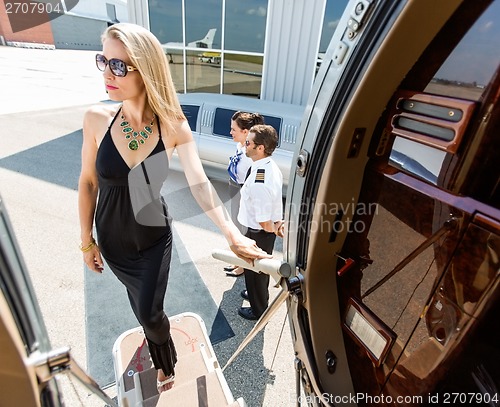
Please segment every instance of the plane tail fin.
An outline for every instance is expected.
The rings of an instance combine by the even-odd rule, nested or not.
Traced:
[[[212,46],[217,29],[215,28],[213,28],[209,30],[206,35],[201,42],[205,43],[207,46],[207,48],[212,48]]]

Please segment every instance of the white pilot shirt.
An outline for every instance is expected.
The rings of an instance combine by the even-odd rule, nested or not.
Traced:
[[[244,226],[254,229],[260,230],[262,228],[259,222],[265,222],[271,220],[275,222],[283,219],[282,191],[283,179],[280,169],[271,157],[266,157],[253,162],[250,173],[241,190],[241,196],[238,217],[238,221]]]

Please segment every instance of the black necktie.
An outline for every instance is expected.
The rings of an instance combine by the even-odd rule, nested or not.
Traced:
[[[249,176],[251,172],[251,166],[250,166],[247,171],[245,178],[245,182]]]

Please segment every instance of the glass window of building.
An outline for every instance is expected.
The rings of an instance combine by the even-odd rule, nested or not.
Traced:
[[[170,62],[170,67],[176,90],[181,93],[188,92],[202,92],[236,94],[256,97],[260,97],[268,0],[257,0],[250,2],[240,0],[159,0],[149,2],[150,18],[150,29],[159,39]]]
[[[263,55],[254,55],[231,53],[227,52],[224,55],[223,93],[258,98],[260,97],[262,77]]]
[[[258,0],[250,2],[241,0],[225,0],[225,20],[224,63],[223,86],[222,93],[240,95],[259,98],[261,91],[263,57],[265,38],[268,0]]]
[[[197,92],[220,93],[221,70],[222,4],[222,0],[184,0],[185,5],[186,23],[186,92]]]
[[[179,43],[180,46],[183,41],[182,16],[182,3],[177,0],[158,0],[149,2],[149,16],[151,33],[152,31],[162,44],[169,42]]]
[[[149,2],[151,31],[159,38],[169,59],[174,83],[178,92],[202,92],[232,94],[259,98],[261,91],[268,6],[268,0],[196,0],[156,0]],[[326,4],[317,62],[318,68],[348,0],[335,1],[327,0]]]
[[[199,92],[220,93],[221,40],[222,22],[222,0],[184,0],[185,5],[186,55],[186,92]]]
[[[268,4],[268,0],[256,0],[252,1],[242,0],[226,0],[225,5],[225,38],[224,49],[233,51],[259,53],[264,53],[264,48]]]
[[[172,76],[177,92],[184,92],[184,80],[183,51],[182,47],[183,41],[182,3],[177,0],[158,0],[149,2],[149,10],[150,30],[159,40],[162,44],[165,53],[166,53],[170,63],[170,68]]]
[[[187,83],[186,90],[188,93],[195,92],[220,93],[221,67],[220,62],[211,62],[214,61],[220,60],[220,52],[213,52],[209,51],[201,53],[196,53],[192,51],[186,51],[186,85]]]
[[[186,47],[190,49],[194,48],[209,49],[221,49],[222,9],[222,0],[184,0],[185,8],[185,19]]]

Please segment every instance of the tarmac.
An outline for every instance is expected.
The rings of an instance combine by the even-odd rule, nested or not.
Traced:
[[[81,367],[87,370],[88,353],[96,350],[87,348],[88,336],[85,309],[85,271],[79,249],[79,230],[76,183],[80,162],[74,159],[81,132],[83,114],[89,106],[106,100],[101,73],[95,68],[93,51],[28,49],[0,46],[0,119],[3,131],[0,147],[0,194],[5,204],[22,254],[31,278],[52,346],[56,348],[70,346],[74,358]],[[249,407],[268,406],[276,407],[296,405],[295,390],[294,355],[285,305],[283,305],[263,330],[223,373],[235,398],[243,397]],[[236,335],[213,346],[221,365],[225,364],[255,323],[240,318],[236,311],[244,302],[238,295],[243,283],[242,279],[226,278],[221,268],[225,265],[211,257],[212,250],[227,248],[225,240],[215,227],[194,203],[182,203],[182,212],[176,221],[174,215],[174,230],[215,302]],[[92,394],[70,375],[61,375],[60,382],[66,406],[106,406],[104,402]],[[103,389],[111,398],[116,397],[116,389],[113,384]],[[223,193],[226,184],[213,181],[216,188]],[[174,179],[178,188],[182,188],[182,173]],[[275,258],[282,258],[280,243],[275,252]],[[271,298],[278,294],[278,289],[270,287]],[[105,303],[102,312],[108,311]]]

